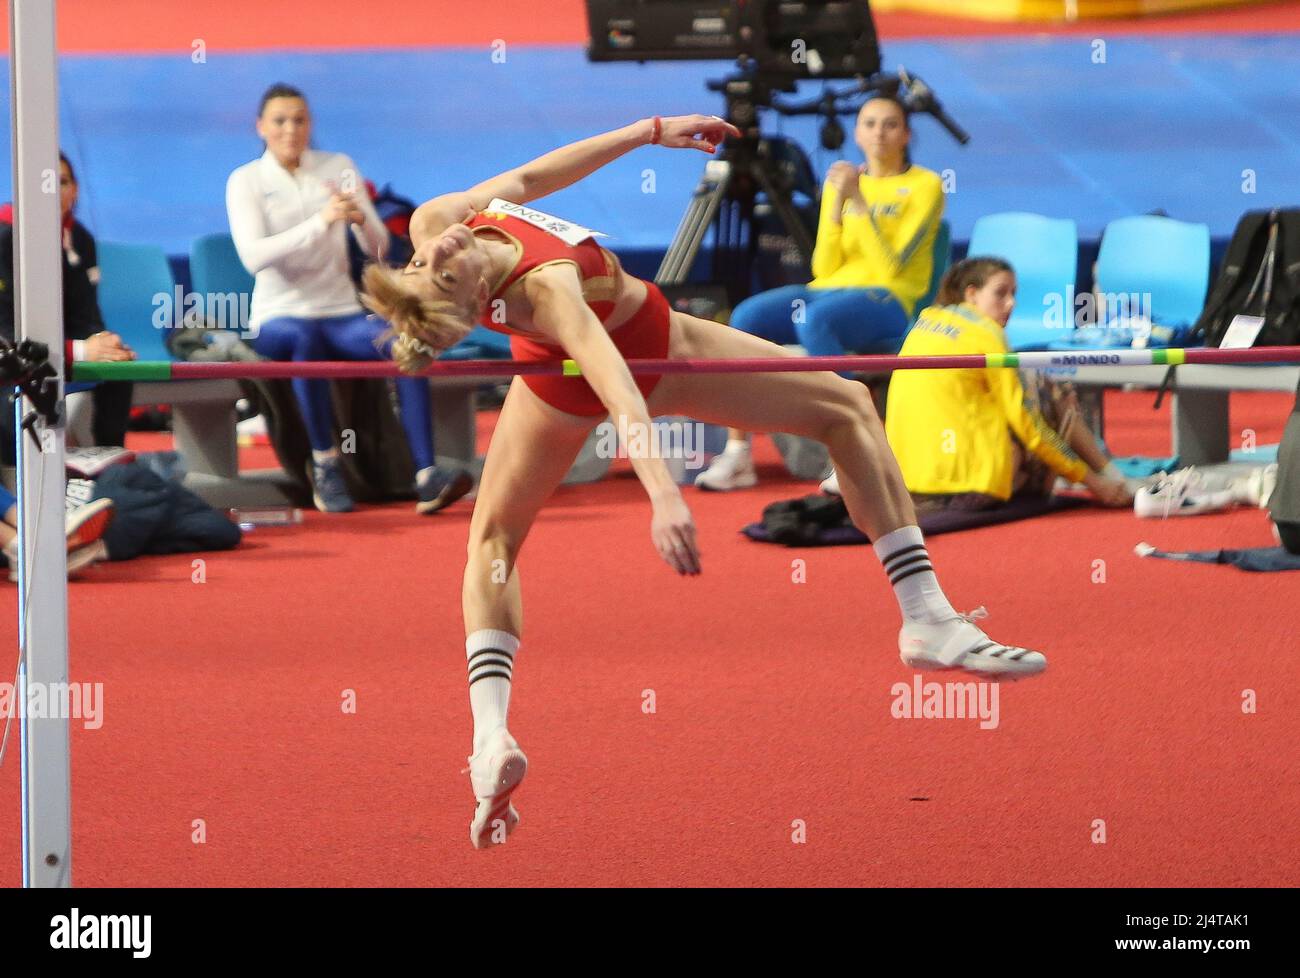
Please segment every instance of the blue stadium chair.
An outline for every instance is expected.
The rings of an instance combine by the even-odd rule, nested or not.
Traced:
[[[1210,279],[1210,232],[1207,225],[1186,223],[1160,216],[1137,216],[1114,220],[1104,230],[1096,268],[1097,291],[1106,297],[1128,296],[1140,297],[1128,303],[1107,300],[1105,305],[1135,312],[1139,309],[1158,324],[1169,327],[1188,327],[1198,319],[1204,307]]]
[[[174,310],[177,317],[182,310],[175,310],[175,283],[168,261],[162,249],[156,246],[99,242],[97,250],[101,278],[98,287],[98,300],[107,329],[120,335],[124,343],[134,350],[141,361],[172,360],[164,341],[164,330],[155,324],[155,320],[170,325]]]
[[[244,329],[247,325],[246,318],[250,310],[254,280],[240,261],[231,236],[227,233],[215,233],[198,238],[191,244],[190,269],[193,291],[202,297],[202,310],[208,321],[233,329]],[[240,318],[232,318],[237,311]]]
[[[1005,332],[1011,350],[1044,350],[1051,343],[1063,340],[1066,329],[1073,329],[1075,285],[1078,256],[1078,233],[1075,221],[1068,219],[1054,219],[1031,213],[1010,212],[983,216],[976,222],[967,253],[969,257],[1001,257],[1013,266],[1017,280],[1017,302]]]

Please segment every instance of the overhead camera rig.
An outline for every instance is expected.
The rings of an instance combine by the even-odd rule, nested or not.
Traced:
[[[740,138],[727,138],[716,159],[708,163],[655,278],[661,286],[685,282],[710,227],[714,228],[713,281],[726,285],[732,302],[747,296],[756,249],[755,206],[760,193],[774,211],[805,266],[810,266],[815,230],[801,216],[792,198],[797,188],[815,196],[820,185],[804,150],[791,140],[762,134],[759,115],[764,108],[786,116],[819,114],[824,118],[819,137],[827,150],[839,149],[846,135],[838,117],[857,113],[863,103],[878,94],[897,98],[909,111],[930,114],[963,146],[970,138],[945,110],[927,83],[903,69],[895,74],[881,73],[881,55],[868,0],[739,0],[727,4],[680,0],[587,0],[591,41],[587,52],[591,61],[732,60],[738,70],[725,78],[708,81],[707,88],[724,96],[726,120],[741,131]],[[798,80],[852,79],[852,85],[826,89],[810,101],[779,100],[778,93],[796,94]]]

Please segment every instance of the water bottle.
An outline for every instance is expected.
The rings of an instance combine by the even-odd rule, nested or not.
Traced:
[[[302,509],[294,507],[257,507],[257,508],[230,509],[230,518],[240,527],[241,531],[247,532],[257,527],[283,527],[301,524],[303,520]]]

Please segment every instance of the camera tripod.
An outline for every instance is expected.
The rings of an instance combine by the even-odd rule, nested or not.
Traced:
[[[902,69],[896,74],[876,74],[843,91],[830,90],[806,103],[781,105],[773,99],[774,91],[795,92],[793,79],[767,79],[754,70],[745,70],[720,81],[709,81],[708,89],[724,93],[727,121],[741,131],[741,137],[725,140],[720,159],[708,162],[654,280],[659,285],[679,285],[687,280],[709,228],[714,228],[712,282],[725,286],[732,306],[750,294],[750,275],[760,242],[755,219],[757,197],[761,191],[799,253],[803,280],[810,278],[815,236],[792,201],[792,192],[802,186],[815,198],[820,184],[801,148],[789,140],[762,136],[758,121],[758,109],[765,106],[785,115],[820,114],[826,118],[821,141],[827,149],[838,149],[844,138],[836,116],[858,109],[840,102],[878,92],[898,98],[910,111],[930,114],[964,146],[970,138],[946,112],[926,83]]]
[[[656,275],[656,284],[671,285],[685,283],[710,227],[714,227],[712,282],[725,285],[733,304],[749,294],[749,274],[759,245],[754,217],[758,195],[763,194],[797,248],[804,266],[809,266],[815,241],[813,234],[792,201],[792,193],[802,177],[811,177],[811,168],[801,175],[796,160],[776,158],[778,143],[761,135],[757,117],[758,103],[770,104],[770,87],[757,78],[737,75],[720,82],[709,82],[709,89],[723,92],[727,103],[725,119],[743,133],[724,142],[720,159],[709,161]]]

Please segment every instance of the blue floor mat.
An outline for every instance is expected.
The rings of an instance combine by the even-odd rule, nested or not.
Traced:
[[[657,113],[721,112],[722,102],[704,83],[727,73],[726,63],[589,64],[578,46],[511,47],[506,63],[491,64],[485,49],[212,54],[202,66],[174,56],[64,56],[60,72],[60,140],[80,171],[82,220],[104,240],[157,243],[172,255],[186,253],[194,237],[225,228],[224,189],[229,172],[262,152],[252,126],[259,94],[280,79],[302,86],[313,103],[316,146],[349,153],[368,177],[418,199],[461,188],[563,144]],[[974,139],[962,149],[928,117],[916,120],[913,153],[920,164],[948,174],[954,191],[946,199],[955,241],[967,240],[975,219],[986,213],[1018,209],[1077,219],[1083,239],[1095,238],[1110,219],[1160,208],[1178,219],[1208,223],[1215,237],[1228,236],[1243,210],[1294,203],[1294,174],[1300,171],[1300,142],[1290,121],[1300,96],[1300,36],[1193,36],[1108,38],[1105,64],[1093,64],[1088,43],[1076,37],[883,42],[886,68],[902,64],[925,77]],[[701,153],[646,148],[636,151],[548,200],[548,209],[613,235],[614,249],[663,249],[670,240],[707,158]],[[764,128],[792,135],[810,150],[818,146],[815,119],[781,120],[768,114]],[[817,150],[813,161],[819,175],[841,154]],[[0,200],[11,197],[8,169],[0,177]],[[9,125],[0,128],[0,151],[9,156]],[[820,85],[804,83],[801,94],[815,94]],[[1257,192],[1242,191],[1248,176]]]

